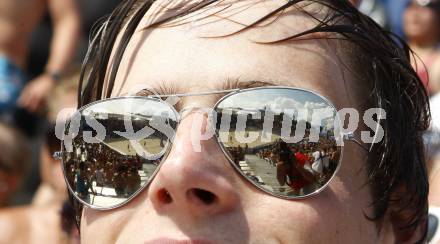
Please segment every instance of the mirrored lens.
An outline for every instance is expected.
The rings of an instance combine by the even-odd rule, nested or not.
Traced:
[[[264,88],[245,91],[233,94],[220,101],[215,109],[217,114],[216,131],[220,144],[238,170],[247,178],[263,190],[281,197],[302,197],[311,195],[323,189],[334,175],[339,166],[342,148],[335,143],[340,140],[339,126],[341,122],[337,118],[337,111],[327,100],[311,92],[297,89],[277,88]]]
[[[155,173],[161,160],[167,152],[168,146],[173,137],[177,121],[177,113],[168,105],[161,101],[147,98],[121,98],[101,101],[81,110],[78,115],[73,117],[66,127],[65,135],[69,134],[73,137],[71,145],[66,144],[66,139],[63,143],[63,163],[65,175],[70,189],[76,196],[84,202],[96,208],[113,208],[123,203],[134,196],[140,189],[147,185]]]

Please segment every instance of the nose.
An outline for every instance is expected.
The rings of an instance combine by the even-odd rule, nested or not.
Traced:
[[[234,186],[234,175],[232,167],[227,161],[220,149],[214,138],[195,142],[199,137],[193,135],[209,133],[211,129],[206,130],[207,118],[203,114],[197,113],[192,113],[181,121],[174,140],[172,149],[162,166],[151,183],[148,193],[153,206],[159,214],[186,214],[192,217],[203,217],[231,211],[238,206],[239,200],[239,196]]]

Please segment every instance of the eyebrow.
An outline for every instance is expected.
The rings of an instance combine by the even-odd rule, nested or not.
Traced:
[[[269,86],[275,86],[275,84],[271,82],[265,81],[242,81],[236,80],[234,81],[228,80],[225,82],[221,83],[216,87],[212,90],[203,91],[199,92],[187,92],[181,87],[171,86],[167,85],[170,83],[163,82],[159,87],[150,89],[144,89],[136,93],[135,96],[141,96],[161,98],[174,97],[202,96],[207,95],[219,95],[245,89],[255,88]]]

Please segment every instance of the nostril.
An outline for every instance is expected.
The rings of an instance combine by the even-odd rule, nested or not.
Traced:
[[[168,204],[172,202],[173,201],[172,197],[168,191],[164,189],[162,189],[157,192],[158,198],[162,203]]]
[[[199,198],[202,202],[208,205],[214,203],[217,199],[217,197],[212,193],[208,191],[201,189],[193,189],[192,191],[195,196]]]

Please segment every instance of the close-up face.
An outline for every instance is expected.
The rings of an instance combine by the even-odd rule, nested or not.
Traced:
[[[228,160],[214,138],[201,142],[201,151],[195,150],[191,142],[191,134],[201,132],[195,130],[193,124],[207,121],[198,112],[189,112],[181,119],[171,150],[148,187],[124,206],[112,210],[102,211],[84,207],[81,224],[81,238],[84,243],[311,243],[378,243],[386,232],[378,233],[376,223],[366,219],[365,214],[371,213],[369,206],[372,200],[364,166],[367,153],[359,146],[348,142],[343,149],[344,157],[338,172],[325,190],[314,196],[299,200],[288,200],[275,197],[257,188],[239,174]],[[232,8],[199,22],[195,21],[173,27],[142,29],[161,8],[156,3],[138,27],[126,51],[117,76],[112,97],[118,97],[133,93],[139,87],[148,87],[156,91],[163,90],[178,93],[215,91],[236,83],[251,81],[267,82],[277,86],[295,87],[312,91],[332,101],[336,108],[359,108],[362,100],[356,78],[347,68],[350,64],[346,48],[334,41],[316,40],[295,41],[268,45],[255,43],[261,41],[274,41],[301,31],[315,23],[309,18],[292,10],[265,27],[251,29],[228,37],[214,38],[202,38],[208,36],[218,36],[233,32],[260,18],[281,5],[285,1],[266,1],[243,8],[245,0],[241,4],[235,1]],[[177,109],[188,107],[212,107],[217,101],[210,96],[195,96],[182,99]],[[234,13],[230,20],[221,19]],[[208,9],[212,13],[220,9]]]
[[[406,35],[410,40],[413,38],[425,38],[434,34],[438,34],[438,24],[440,20],[439,17],[439,11],[431,7],[426,6],[422,6],[416,2],[423,2],[414,0],[409,4],[404,13],[403,18],[403,22],[404,30]]]
[[[391,36],[347,1],[334,0],[310,1],[234,1],[144,1],[122,2],[108,21],[96,28],[80,78],[77,111],[57,116],[56,133],[62,141],[61,151],[54,153],[55,158],[62,159],[62,168],[80,229],[82,243],[412,243],[426,239],[427,198],[428,189],[421,136],[429,124],[428,98],[421,82],[408,59],[411,53],[406,43]]]

